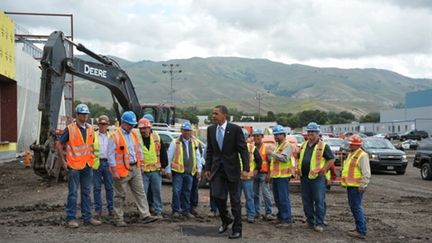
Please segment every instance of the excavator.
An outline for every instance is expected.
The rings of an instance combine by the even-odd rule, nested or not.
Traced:
[[[70,74],[92,82],[97,83],[106,87],[110,90],[113,100],[113,105],[118,121],[121,115],[118,103],[122,107],[122,111],[130,110],[134,112],[138,119],[144,114],[151,113],[155,119],[155,122],[160,123],[174,124],[175,114],[175,107],[162,104],[141,105],[139,101],[132,82],[126,72],[113,59],[94,53],[81,44],[78,44],[66,38],[63,32],[59,31],[54,31],[49,37],[43,49],[43,55],[40,62],[42,70],[40,92],[38,107],[40,118],[40,133],[36,142],[29,147],[33,151],[32,164],[32,168],[36,174],[46,179],[50,179],[54,178],[58,180],[63,170],[56,149],[55,144],[58,139],[56,131],[58,123],[61,104],[64,86],[66,85],[65,78],[66,74]],[[76,57],[67,57],[67,48],[73,48],[75,46],[77,50],[86,54],[98,62],[86,61]]]

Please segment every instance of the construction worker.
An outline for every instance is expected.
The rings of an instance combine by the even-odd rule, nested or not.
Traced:
[[[310,122],[307,126],[307,140],[301,145],[298,163],[297,166],[297,174],[300,176],[302,200],[304,212],[307,219],[307,227],[312,228],[318,232],[324,231],[325,213],[326,173],[334,163],[335,158],[329,146],[321,140],[319,136],[320,130],[319,125],[315,122]]]
[[[197,209],[199,202],[199,181],[202,179],[199,177],[197,172],[193,177],[191,192],[190,196],[191,210],[191,214],[195,216],[195,217],[199,217],[199,214]],[[201,158],[200,162],[205,163],[205,157],[204,153],[205,149],[199,141],[198,149],[202,157]],[[202,169],[205,165],[206,164],[199,164],[198,166]]]
[[[286,141],[286,131],[282,126],[276,125],[272,130],[276,144],[277,145],[273,148],[269,146],[267,152],[271,158],[270,163],[270,170],[266,177],[267,181],[272,180],[273,193],[276,206],[278,209],[277,218],[279,222],[275,227],[282,228],[290,228],[292,224],[291,207],[289,195],[289,182],[291,178],[292,162],[292,149],[289,141]]]
[[[252,133],[255,145],[259,153],[262,160],[261,168],[257,176],[254,181],[254,203],[255,207],[256,217],[260,216],[261,203],[260,196],[260,191],[261,189],[264,202],[265,214],[263,215],[264,219],[270,221],[276,219],[272,214],[272,200],[271,195],[270,186],[268,182],[266,182],[266,177],[269,171],[269,162],[271,158],[268,153],[267,144],[263,143],[263,139],[264,135],[262,130],[258,128],[255,128]]]
[[[363,142],[361,137],[356,134],[351,136],[349,140],[350,152],[346,160],[344,161],[341,179],[342,186],[347,188],[347,195],[350,208],[355,220],[356,228],[348,233],[350,236],[362,239],[366,238],[367,226],[362,206],[362,201],[364,193],[369,182],[370,181],[371,173],[368,154],[361,148]]]
[[[101,219],[102,213],[101,184],[103,183],[105,188],[105,193],[107,205],[108,215],[113,217],[113,182],[111,174],[109,170],[107,147],[108,147],[108,140],[111,134],[108,130],[109,120],[108,116],[102,114],[98,119],[98,130],[95,134],[94,141],[94,152],[95,156],[93,166],[93,184],[94,204],[94,208],[97,216]]]
[[[162,218],[162,201],[161,197],[162,183],[162,176],[165,172],[164,173],[164,169],[168,163],[167,154],[164,143],[161,140],[159,135],[151,130],[151,124],[149,120],[145,118],[139,119],[138,128],[139,128],[143,144],[142,150],[143,152],[144,166],[143,179],[144,189],[146,193],[150,190],[152,198],[154,213],[155,217]]]
[[[148,190],[146,193],[148,203],[150,211],[153,214],[155,214],[155,212],[153,204],[153,199],[152,190]],[[146,118],[151,124],[155,122],[153,115],[152,115],[148,113],[144,115],[143,118]]]
[[[200,177],[202,168],[198,164],[203,164],[201,155],[199,149],[199,143],[192,134],[192,126],[190,122],[186,120],[181,127],[181,136],[178,138],[172,141],[168,151],[168,157],[169,163],[166,169],[166,173],[168,177],[172,178],[172,214],[173,218],[179,218],[181,213],[186,218],[196,218],[191,214],[190,197],[193,177],[196,173]]]
[[[247,147],[249,155],[249,170],[247,174],[241,174],[242,190],[244,194],[247,219],[247,223],[254,223],[256,212],[254,202],[254,180],[258,174],[258,172],[261,168],[262,161],[260,155],[253,142],[248,142],[249,134],[246,129],[242,128],[243,134],[247,143]],[[240,170],[244,170],[242,168],[241,156],[240,159]]]
[[[94,138],[94,131],[92,125],[87,123],[88,115],[90,112],[88,106],[85,104],[78,104],[75,109],[76,115],[76,122],[70,124],[65,128],[64,132],[56,146],[57,146],[58,154],[63,164],[63,168],[67,171],[68,179],[68,193],[66,209],[67,216],[66,219],[67,226],[71,228],[77,228],[79,225],[76,219],[77,199],[78,195],[77,194],[78,189],[80,186],[81,210],[81,215],[85,224],[90,224],[96,226],[101,224],[101,221],[92,218],[90,193],[92,180],[92,170],[91,168],[94,162],[94,150],[93,146]],[[63,152],[63,148],[66,144],[66,158],[64,158]]]
[[[108,160],[112,174],[114,185],[115,196],[114,197],[114,213],[115,225],[119,227],[125,227],[123,206],[124,207],[126,199],[126,187],[128,185],[134,197],[136,205],[142,218],[142,223],[149,223],[158,220],[150,214],[146,196],[144,192],[142,176],[143,167],[142,160],[142,146],[139,140],[139,135],[132,130],[137,123],[135,114],[131,111],[125,111],[121,117],[121,124],[119,128],[116,128],[108,142]]]

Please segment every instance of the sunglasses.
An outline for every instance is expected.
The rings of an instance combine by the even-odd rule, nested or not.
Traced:
[[[98,123],[99,125],[103,125],[104,126],[109,124],[107,123]]]

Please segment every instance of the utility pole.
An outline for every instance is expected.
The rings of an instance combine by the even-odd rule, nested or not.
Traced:
[[[179,68],[180,65],[178,64],[174,64],[170,63],[172,64],[162,64],[163,67],[168,69],[162,71],[163,74],[169,73],[170,75],[170,102],[172,106],[173,104],[173,84],[174,74],[183,72]]]
[[[260,108],[261,104],[261,100],[263,99],[265,94],[269,94],[270,92],[271,91],[266,91],[266,93],[256,92],[256,94],[255,99],[258,100],[258,122],[262,121],[261,120],[260,113],[261,109]]]

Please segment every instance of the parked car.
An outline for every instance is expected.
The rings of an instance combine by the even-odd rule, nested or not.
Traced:
[[[406,168],[408,163],[406,154],[402,151],[395,148],[395,147],[389,140],[380,138],[368,137],[363,139],[363,143],[362,147],[364,151],[368,153],[372,172],[381,171],[395,171],[399,175],[405,174]],[[348,140],[344,140],[344,142],[341,146],[341,150],[347,152],[349,148]]]
[[[429,139],[425,139],[419,143],[414,159],[413,166],[415,167],[420,168],[420,174],[422,179],[427,180],[432,180],[432,138],[427,138]]]
[[[409,139],[421,140],[421,139],[429,137],[428,133],[426,131],[418,130],[413,130],[408,132],[407,132],[403,134],[400,136],[400,140],[403,141]]]
[[[340,150],[341,145],[343,144],[344,140],[340,138],[323,138],[323,140],[330,148],[335,156],[335,165],[337,166],[341,166],[341,156],[339,156]]]
[[[401,150],[417,149],[418,145],[418,141],[416,140],[409,139],[404,141],[403,141],[396,145],[395,144],[396,148],[397,148]]]
[[[389,140],[399,140],[400,138],[399,134],[397,133],[387,133],[386,135],[385,133],[385,138]]]

